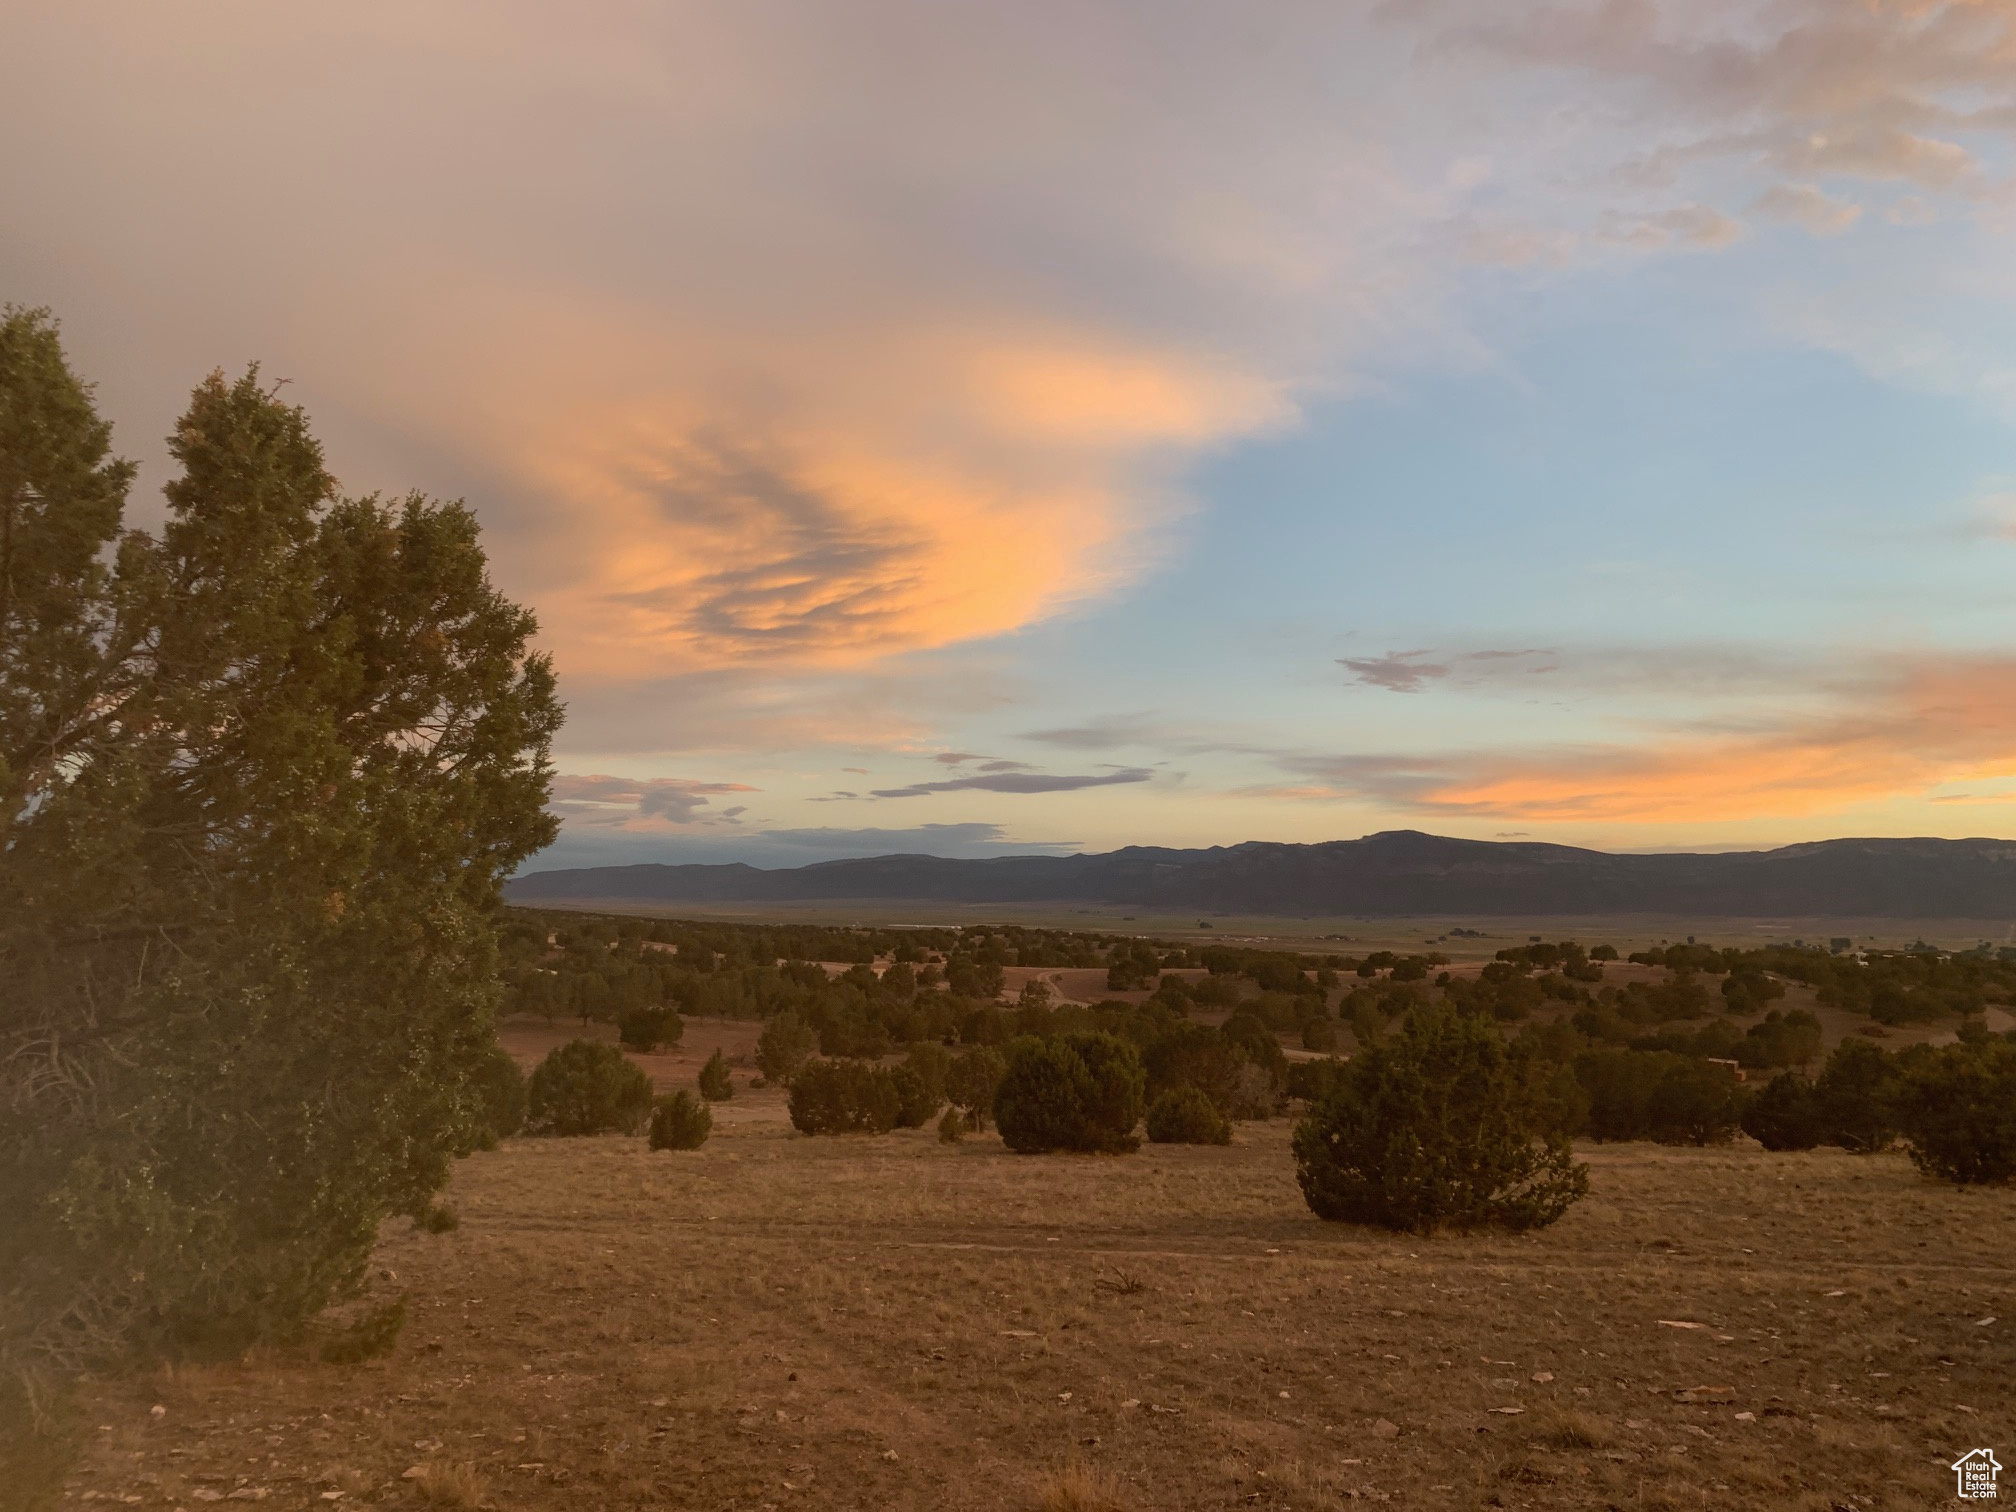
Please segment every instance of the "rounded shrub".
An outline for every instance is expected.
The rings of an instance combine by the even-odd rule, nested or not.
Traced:
[[[674,1006],[669,1003],[637,1006],[626,1009],[616,1017],[620,1042],[627,1048],[644,1053],[677,1046],[683,1036],[684,1021]]]
[[[896,1128],[921,1128],[936,1114],[944,1102],[942,1092],[932,1086],[914,1065],[906,1064],[885,1072],[895,1090],[897,1101]]]
[[[708,1102],[722,1101],[731,1098],[734,1090],[728,1064],[723,1051],[718,1047],[699,1073],[698,1086],[701,1096]]]
[[[1588,1190],[1587,1168],[1574,1163],[1566,1139],[1490,1022],[1437,1006],[1413,1011],[1399,1034],[1348,1062],[1335,1087],[1296,1129],[1293,1144],[1299,1183],[1312,1210],[1321,1218],[1424,1234],[1440,1227],[1530,1229],[1552,1223]]]
[[[1768,1151],[1796,1151],[1813,1149],[1822,1142],[1824,1134],[1820,1104],[1810,1082],[1789,1070],[1770,1081],[1746,1100],[1741,1113],[1741,1128]]]
[[[494,1147],[498,1140],[517,1134],[524,1126],[527,1104],[526,1078],[513,1057],[499,1045],[493,1044],[471,1072],[471,1089],[476,1100],[476,1146],[487,1149]]]
[[[953,1060],[947,1070],[946,1087],[948,1100],[967,1115],[969,1127],[975,1131],[983,1130],[1006,1069],[1006,1059],[1000,1050],[984,1043],[968,1050]]]
[[[1133,1131],[1141,1118],[1145,1076],[1134,1046],[1112,1035],[1096,1031],[1061,1035],[1051,1039],[1024,1038],[1011,1044],[1006,1071],[995,1096],[994,1114],[1004,1142],[1017,1152],[1036,1153],[1060,1150],[1127,1154],[1139,1147]]]
[[[1205,1094],[1196,1087],[1185,1085],[1163,1092],[1149,1107],[1146,1118],[1147,1137],[1153,1143],[1228,1145],[1231,1141],[1231,1124]]]
[[[1894,1104],[1901,1079],[1896,1061],[1877,1046],[1860,1039],[1843,1040],[1830,1055],[1814,1087],[1820,1106],[1824,1142],[1860,1153],[1874,1153],[1890,1147],[1898,1133]]]
[[[653,1091],[649,1077],[613,1045],[578,1039],[553,1050],[532,1073],[527,1086],[527,1131],[547,1135],[586,1135],[604,1132],[636,1133],[650,1111]]]
[[[757,1063],[766,1080],[787,1086],[817,1047],[817,1033],[794,1013],[786,1012],[769,1019],[758,1039],[756,1050]]]
[[[1898,1125],[1910,1144],[1911,1159],[1924,1174],[1960,1185],[2007,1182],[2016,1177],[2016,1044],[1998,1042],[1947,1046],[1904,1072],[1892,1100]]]
[[[806,1064],[793,1080],[789,1097],[789,1112],[794,1127],[807,1134],[885,1133],[894,1127],[901,1109],[898,1089],[890,1073],[870,1063],[857,1060],[825,1060]]]
[[[1661,1144],[1705,1146],[1729,1142],[1739,1126],[1742,1104],[1742,1088],[1727,1068],[1689,1057],[1668,1070],[1652,1089],[1647,1105],[1648,1137]]]
[[[660,1098],[652,1108],[649,1127],[649,1148],[653,1150],[694,1150],[704,1145],[712,1130],[712,1115],[707,1103],[682,1087],[667,1097]]]

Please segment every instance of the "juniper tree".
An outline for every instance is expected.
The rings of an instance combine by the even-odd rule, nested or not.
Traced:
[[[0,1367],[20,1381],[137,1351],[230,1351],[260,1338],[285,1338],[358,1276],[381,1218],[424,1210],[453,1153],[479,1144],[488,1127],[482,1081],[498,991],[492,918],[503,878],[549,839],[547,749],[560,717],[547,662],[527,650],[532,618],[492,590],[474,518],[460,503],[339,497],[305,417],[256,376],[206,378],[168,442],[178,468],[159,537],[120,528],[129,477],[44,313],[8,309],[0,319],[0,973],[0,1211]]]
[[[1439,1006],[1413,1012],[1398,1035],[1348,1061],[1336,1085],[1295,1130],[1293,1143],[1298,1179],[1310,1207],[1322,1218],[1427,1233],[1441,1226],[1531,1228],[1551,1223],[1587,1191],[1587,1169],[1573,1163],[1567,1137],[1551,1124],[1550,1113],[1490,1022]]]

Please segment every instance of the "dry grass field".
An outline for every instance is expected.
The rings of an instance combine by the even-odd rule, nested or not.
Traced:
[[[1406,1238],[1321,1224],[1293,1184],[1286,1120],[1242,1125],[1233,1148],[1147,1148],[1131,1158],[1016,1157],[991,1136],[948,1147],[928,1131],[810,1140],[789,1129],[778,1093],[740,1088],[703,1151],[651,1154],[640,1139],[514,1140],[462,1163],[448,1196],[461,1227],[436,1236],[389,1224],[373,1267],[374,1297],[407,1296],[410,1321],[390,1358],[345,1367],[282,1354],[88,1388],[88,1447],[68,1500],[176,1509],[256,1501],[270,1508],[366,1506],[606,1509],[1025,1509],[1036,1512],[1254,1507],[1897,1509],[1954,1505],[1947,1461],[1978,1445],[2016,1452],[2016,1191],[1956,1192],[1922,1182],[1902,1157],[1592,1146],[1593,1196],[1539,1236]],[[653,1068],[669,1079],[743,1027],[694,1024],[680,1055]]]

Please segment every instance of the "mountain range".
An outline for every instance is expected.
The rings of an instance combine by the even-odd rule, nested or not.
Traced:
[[[1644,914],[1988,919],[2016,915],[2016,841],[1993,839],[1837,839],[1753,852],[1618,854],[1545,843],[1477,841],[1390,830],[1355,840],[1302,844],[1255,842],[1204,849],[1129,847],[1099,854],[958,859],[913,854],[829,861],[794,868],[762,869],[742,864],[642,864],[534,872],[511,881],[506,895],[516,903],[583,901],[674,903],[890,900],[983,904],[1082,902],[1258,915],[1439,915]]]

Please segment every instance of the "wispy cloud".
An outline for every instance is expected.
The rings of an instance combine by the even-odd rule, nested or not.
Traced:
[[[557,774],[552,783],[552,807],[568,824],[637,827],[684,826],[699,823],[733,823],[747,810],[742,806],[714,809],[711,801],[718,796],[758,792],[757,788],[737,782],[711,782],[677,778],[636,779],[604,775]]]
[[[2016,776],[2016,660],[1982,655],[1885,661],[1827,710],[1749,719],[1628,742],[1473,752],[1283,756],[1279,765],[1303,780],[1303,786],[1254,791],[1316,800],[1358,798],[1418,813],[1554,821],[1664,822],[1725,820],[1824,813],[1899,794],[1925,794],[1938,785]]]
[[[1103,775],[1054,775],[1008,772],[913,784],[898,788],[874,790],[873,797],[885,799],[907,798],[947,792],[968,791],[1026,795],[1073,791],[1089,788],[1147,782],[1155,773],[1146,768],[1123,768]]]

